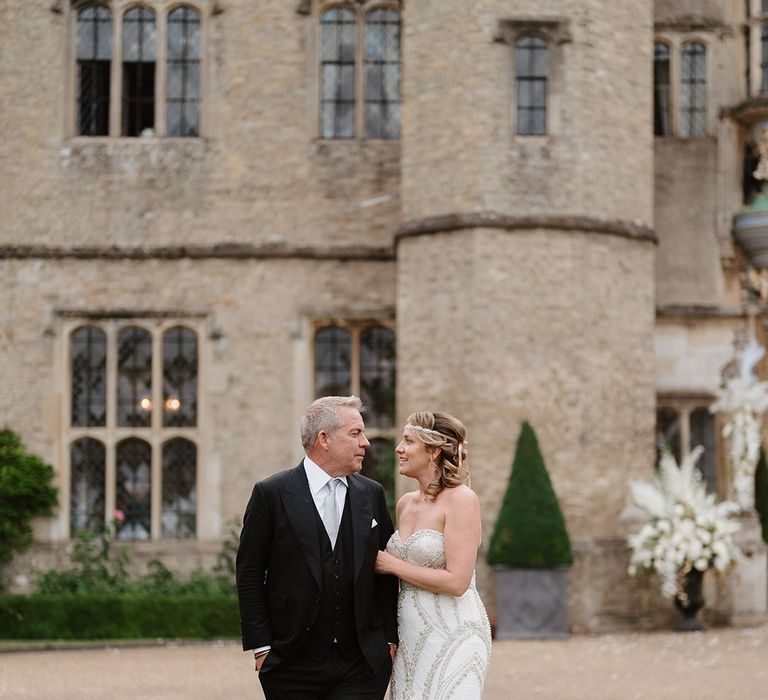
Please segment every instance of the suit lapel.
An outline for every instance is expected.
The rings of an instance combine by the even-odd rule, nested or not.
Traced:
[[[353,543],[353,552],[354,572],[355,580],[359,576],[365,556],[370,535],[373,516],[372,505],[368,491],[353,474],[347,480],[349,485],[348,494],[350,501],[350,509]]]
[[[318,542],[318,536],[315,518],[316,508],[310,492],[305,470],[302,462],[292,472],[286,486],[280,493],[287,517],[296,536],[311,572],[319,589],[321,585],[321,565]]]

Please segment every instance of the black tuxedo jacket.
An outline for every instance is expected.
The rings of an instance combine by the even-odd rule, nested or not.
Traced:
[[[321,581],[321,559],[315,515],[316,510],[302,461],[297,467],[274,475],[256,484],[245,512],[237,557],[236,573],[242,635],[244,651],[270,645],[271,650],[262,667],[264,673],[293,654],[300,648],[318,613]],[[358,640],[363,656],[374,671],[379,671],[388,658],[388,642],[397,642],[397,578],[374,574],[374,564],[377,552],[384,548],[393,531],[382,485],[356,473],[347,478],[352,531],[354,578],[354,609]]]

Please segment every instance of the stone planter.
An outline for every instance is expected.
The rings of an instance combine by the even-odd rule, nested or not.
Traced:
[[[540,569],[514,569],[503,567],[495,567],[496,583],[496,637],[500,639],[517,638],[562,638],[568,636],[567,623],[567,567]]]

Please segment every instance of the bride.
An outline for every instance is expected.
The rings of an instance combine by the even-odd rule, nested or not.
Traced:
[[[410,415],[396,452],[399,458],[399,473],[417,480],[418,490],[403,495],[397,505],[398,530],[390,538],[386,551],[378,553],[376,572],[396,575],[401,581],[398,607],[399,645],[395,659],[391,683],[391,700],[435,700],[449,697],[455,700],[478,700],[481,696],[491,650],[490,628],[485,609],[475,587],[474,569],[481,536],[480,508],[477,496],[464,482],[467,477],[465,427],[449,414],[422,411]]]

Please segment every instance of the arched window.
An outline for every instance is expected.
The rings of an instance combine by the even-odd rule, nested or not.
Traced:
[[[322,13],[321,22],[321,131],[323,138],[353,138],[355,131],[355,105],[356,17],[353,11],[342,8],[333,8]]]
[[[123,106],[122,132],[124,136],[140,136],[145,130],[154,129],[155,120],[156,24],[154,11],[143,7],[135,7],[127,10],[123,18],[123,70],[122,74]]]
[[[182,6],[171,11],[168,17],[167,36],[167,122],[166,131],[168,136],[177,137],[199,136],[201,35],[200,13],[193,8]]]
[[[315,336],[315,397],[331,395],[346,395],[350,393],[351,385],[351,340],[349,332],[337,326],[330,326],[318,330]]]
[[[662,136],[671,134],[670,115],[670,50],[668,45],[658,41],[654,46],[654,101],[653,105],[654,111],[654,135]]]
[[[123,520],[119,523],[117,532],[119,539],[140,540],[151,539],[151,447],[146,441],[136,438],[129,438],[118,443],[116,450],[116,492],[115,501],[116,509],[122,512]]]
[[[367,408],[365,420],[368,427],[390,427],[394,425],[395,415],[395,333],[388,328],[373,325],[362,332],[360,340],[360,354],[361,376],[360,383],[361,399]]]
[[[70,447],[70,529],[71,535],[83,530],[94,532],[99,531],[105,524],[105,447],[102,442],[89,438],[83,438],[72,443]]]
[[[705,135],[707,131],[707,112],[706,49],[704,44],[697,42],[685,42],[682,47],[681,84],[681,112],[680,135],[686,137]]]
[[[198,366],[197,334],[189,328],[179,326],[167,330],[163,336],[163,425],[169,427],[190,427],[197,425],[197,388]]]
[[[176,438],[164,443],[162,450],[162,510],[161,517],[162,537],[177,539],[194,538],[196,531],[196,476],[197,450],[195,444],[183,438]]]
[[[520,135],[543,135],[547,133],[547,87],[549,68],[549,49],[546,41],[539,36],[521,36],[515,43],[516,105],[516,132]]]
[[[77,328],[70,336],[71,425],[84,427],[89,426],[104,426],[106,419],[106,335],[101,329],[91,326]]]
[[[118,348],[117,367],[118,371],[117,422],[118,426],[149,426],[151,422],[152,401],[151,380],[152,354],[152,341],[150,333],[145,329],[131,326],[121,330],[118,335]]]
[[[79,12],[77,22],[77,135],[96,136],[107,135],[109,131],[110,69],[112,54],[112,24],[111,13],[107,8],[96,5],[89,5]]]
[[[366,133],[369,138],[399,138],[400,134],[401,99],[400,94],[401,65],[400,52],[400,16],[395,10],[377,9],[368,14],[366,24],[365,58],[366,74]]]

